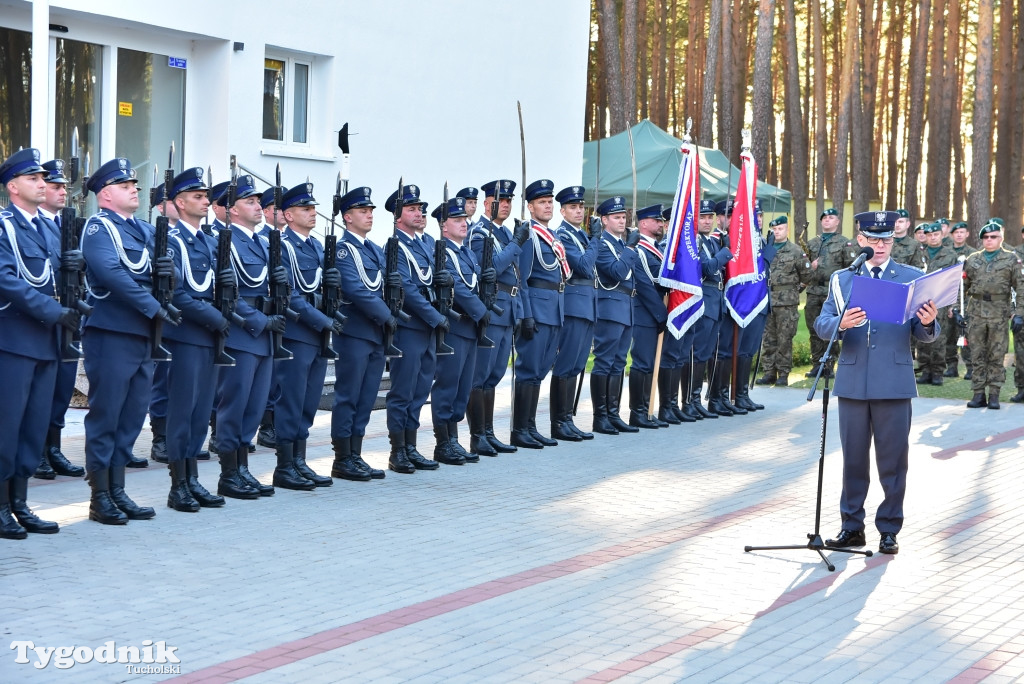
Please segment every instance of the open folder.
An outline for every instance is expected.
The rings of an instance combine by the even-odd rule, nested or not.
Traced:
[[[851,280],[852,289],[850,294],[848,308],[859,307],[866,312],[868,320],[896,324],[902,324],[912,318],[923,304],[931,300],[937,308],[950,305],[957,301],[962,277],[963,263],[957,264],[922,276],[908,283],[902,283],[862,276],[854,276]]]

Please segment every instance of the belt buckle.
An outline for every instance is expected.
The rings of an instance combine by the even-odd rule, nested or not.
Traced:
[[[510,295],[511,297],[515,297],[518,295],[519,291],[519,287],[517,286],[512,286],[511,289]]]
[[[632,298],[636,296],[636,290],[634,287],[630,293],[630,297]]]
[[[724,285],[723,281],[719,280],[717,283],[717,289],[721,291],[724,290]]]
[[[560,293],[564,293],[565,288],[565,284],[564,282],[560,282],[558,286],[558,292]]]
[[[595,277],[592,282],[591,284],[594,289],[598,289],[598,279]]]

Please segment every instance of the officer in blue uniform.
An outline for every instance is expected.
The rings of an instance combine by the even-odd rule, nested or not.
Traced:
[[[40,163],[39,150],[28,148],[15,153],[0,165],[0,179],[10,198],[10,205],[0,213],[0,374],[6,386],[0,397],[0,499],[0,538],[24,539],[28,533],[55,533],[59,531],[58,523],[38,519],[27,505],[27,483],[38,465],[45,441],[58,370],[58,326],[74,331],[81,322],[77,310],[62,308],[57,300],[55,275],[61,267],[76,268],[81,265],[82,256],[78,251],[62,257],[55,225],[38,213],[45,198],[47,173]]]
[[[465,199],[465,208],[467,224],[467,230],[471,229],[473,224],[475,223],[474,218],[478,204],[479,190],[473,186],[460,189],[455,196]]]
[[[649,401],[653,382],[654,364],[658,338],[665,332],[667,323],[667,311],[664,298],[667,292],[658,281],[664,256],[657,243],[664,233],[663,205],[657,204],[637,210],[638,230],[640,239],[637,245],[637,265],[634,270],[636,295],[633,301],[633,315],[631,361],[629,377],[630,425],[638,428],[653,429],[668,427],[669,423],[651,419]]]
[[[61,433],[65,423],[65,416],[74,392],[78,364],[74,362],[63,362],[58,365],[56,385],[51,410],[45,445],[39,465],[33,476],[40,479],[55,479],[57,474],[81,478],[85,473],[84,468],[70,462],[61,451]],[[59,246],[61,233],[60,212],[66,205],[68,180],[64,175],[64,160],[54,159],[41,164],[47,173],[45,180],[46,184],[46,198],[39,208],[39,214],[53,222],[57,242]]]
[[[271,387],[273,368],[271,333],[284,334],[286,327],[285,315],[269,314],[269,283],[288,284],[288,274],[284,266],[269,270],[269,244],[254,232],[262,218],[259,196],[250,176],[240,176],[233,198],[230,191],[224,193],[221,200],[230,213],[232,244],[232,264],[238,284],[236,312],[244,322],[233,321],[226,342],[227,352],[235,358],[235,366],[220,367],[218,375],[217,446],[221,461],[221,473],[217,493],[233,498],[250,499],[274,495],[274,488],[257,480],[248,469],[249,442],[257,431]]]
[[[275,362],[275,372],[267,404],[257,434],[257,444],[272,449],[277,449],[277,431],[275,425],[275,407],[281,396],[281,388],[278,382],[277,373],[277,368],[279,364]],[[260,200],[263,216],[263,221],[257,231],[258,236],[269,240],[269,233],[275,228],[280,231],[284,230],[286,223],[283,207],[274,207],[274,192],[275,188],[272,186],[262,193]],[[287,188],[281,188],[282,204],[284,204],[283,196],[287,192]]]
[[[705,373],[714,356],[719,340],[719,331],[723,322],[729,315],[726,309],[724,295],[724,267],[733,256],[727,245],[727,235],[717,237],[713,235],[717,205],[713,207],[706,201],[702,201],[698,223],[698,252],[701,266],[704,312],[701,318],[695,325],[693,356],[694,361],[691,370],[689,403],[697,413],[705,418],[717,418],[719,414],[707,409],[702,405],[700,396]],[[718,388],[714,383],[714,372],[709,383],[709,391],[712,397],[716,397]]]
[[[613,196],[600,204],[597,209],[604,230],[597,239],[600,243],[596,262],[597,278],[597,319],[594,338],[594,361],[590,387],[594,409],[593,432],[615,435],[621,432],[639,432],[639,428],[628,425],[618,414],[618,409],[626,358],[632,339],[634,283],[634,270],[638,265],[636,247],[640,239],[639,231],[627,231],[625,197]]]
[[[214,220],[210,225],[211,233],[216,236],[221,229],[225,227],[226,215],[226,209],[223,201],[222,201],[228,188],[230,181],[226,181],[214,185],[210,190],[210,198],[212,203],[210,208],[214,215]]]
[[[879,548],[880,553],[895,554],[899,550],[897,535],[902,529],[913,397],[917,396],[910,341],[912,337],[926,343],[940,338],[940,327],[934,302],[928,301],[906,323],[899,325],[868,320],[865,311],[858,307],[845,308],[855,277],[872,277],[902,283],[910,282],[921,275],[921,270],[890,260],[897,211],[861,212],[854,217],[860,229],[856,239],[859,246],[873,248],[874,255],[854,273],[844,269],[832,274],[827,298],[814,324],[815,333],[826,342],[838,326],[842,346],[833,393],[839,400],[840,439],[843,451],[843,488],[840,505],[842,528],[836,538],[827,540],[826,545],[838,548],[862,546],[866,543],[864,531],[864,503],[870,483],[870,451],[873,443],[877,469],[884,496],[875,516],[875,524],[881,538]]]
[[[768,288],[768,303],[756,317],[745,327],[740,329],[737,365],[737,389],[735,405],[749,412],[765,409],[764,405],[754,402],[749,396],[750,379],[754,358],[761,346],[764,332],[771,309],[771,292]],[[754,238],[758,247],[759,254],[764,263],[764,282],[769,282],[771,264],[778,250],[775,246],[774,232],[769,229],[767,238],[762,237],[761,230],[763,226],[763,211],[761,200],[755,202],[755,233]]]
[[[709,391],[708,410],[721,416],[745,415],[749,411],[732,403],[730,396],[733,349],[733,336],[737,326],[727,307],[718,330],[718,338],[716,346],[716,353],[708,369],[709,379]],[[729,246],[729,231],[735,200],[731,198],[715,204],[719,225],[712,234],[722,245]],[[726,278],[723,267],[723,287]]]
[[[444,341],[454,350],[452,354],[438,355],[436,371],[431,396],[431,409],[436,441],[434,461],[455,466],[478,461],[480,456],[465,451],[458,442],[458,423],[465,418],[477,355],[479,325],[485,330],[491,315],[479,298],[480,280],[491,279],[492,285],[497,276],[493,268],[487,273],[482,273],[476,257],[466,242],[467,232],[465,201],[463,197],[457,196],[449,200],[447,219],[442,222],[442,206],[438,206],[432,214],[439,224],[447,256],[446,267],[454,282],[453,310],[458,316]]]
[[[596,290],[595,267],[600,240],[592,239],[582,227],[585,215],[584,199],[585,187],[577,185],[564,188],[555,195],[563,220],[555,232],[565,249],[565,256],[571,270],[565,285],[564,300],[564,320],[559,335],[549,394],[552,438],[570,441],[593,440],[593,434],[580,429],[572,422],[577,381],[581,382],[592,347],[596,314]]]
[[[658,377],[659,410],[657,415],[659,421],[670,425],[693,422],[702,418],[689,404],[689,390],[690,368],[695,326],[691,325],[681,337],[677,338],[672,334],[664,334],[663,338]],[[663,208],[662,217],[667,223],[672,217],[672,206]],[[667,246],[667,237],[659,242],[659,247],[664,255]],[[681,392],[684,398],[681,406],[678,399]]]
[[[391,447],[388,468],[395,472],[412,475],[417,469],[435,469],[426,459],[418,456],[419,452],[407,450],[407,440],[415,441],[420,412],[429,394],[429,382],[424,390],[423,375],[433,378],[435,360],[434,331],[438,327],[448,330],[449,324],[433,305],[433,255],[428,245],[417,237],[417,227],[423,216],[418,186],[408,185],[402,189],[402,211],[396,226],[399,241],[398,270],[401,275],[404,295],[404,309],[409,318],[399,322],[394,343],[404,354],[390,361],[391,387],[386,396],[387,423]],[[385,203],[386,210],[393,212],[398,201],[397,189]]]
[[[152,320],[159,318],[172,325],[179,323],[152,295],[152,275],[174,278],[174,265],[171,256],[151,254],[155,228],[131,215],[139,206],[137,179],[128,159],[118,158],[103,164],[89,180],[87,188],[96,195],[99,211],[86,222],[82,243],[93,310],[86,320],[83,336],[84,364],[89,383],[89,411],[85,419],[87,472],[92,490],[89,518],[105,524],[120,525],[131,519],[151,519],[155,514],[154,508],[137,506],[125,493],[125,468],[145,419],[151,395],[154,364],[151,355]]]
[[[275,362],[275,380],[280,392],[275,408],[277,467],[274,473],[274,485],[290,489],[306,490],[333,485],[332,478],[316,474],[305,461],[306,444],[322,395],[328,359],[321,355],[321,341],[324,331],[340,335],[344,326],[332,316],[326,316],[317,306],[322,284],[336,289],[341,286],[341,276],[337,269],[323,269],[323,246],[310,234],[316,223],[316,203],[312,195],[312,183],[303,183],[286,192],[282,199],[282,209],[287,226],[282,234],[283,262],[288,272],[292,295],[290,308],[298,314],[298,319],[288,321],[284,336],[286,347],[295,355],[292,360]]]
[[[150,456],[155,462],[164,464],[168,463],[166,438],[167,428],[168,377],[169,363],[157,363],[154,368],[153,385],[148,413],[152,435]],[[163,208],[165,188],[162,183],[153,188],[152,198],[154,207],[159,214],[163,215],[163,209],[167,210],[170,230],[175,227],[179,219],[170,200]],[[133,459],[126,465],[130,467],[148,467],[148,461],[133,455]]]
[[[488,329],[488,336],[494,343],[494,348],[479,348],[468,409],[471,437],[471,453],[493,456],[497,453],[512,453],[518,449],[497,439],[493,427],[495,388],[506,373],[513,342],[513,331],[524,315],[520,289],[519,260],[523,246],[531,236],[528,224],[518,224],[513,232],[503,225],[509,216],[516,183],[505,178],[484,183],[481,188],[485,195],[484,207],[479,221],[474,225],[469,237],[470,246],[482,268],[485,262],[484,255],[485,244],[489,241],[493,252],[493,266],[497,276],[497,298],[494,306],[503,313],[493,312]],[[495,201],[497,205],[497,216],[493,219]]]
[[[558,444],[557,440],[545,437],[536,429],[536,415],[541,384],[553,365],[564,313],[564,288],[570,272],[564,248],[553,229],[548,224],[553,216],[554,188],[552,180],[542,179],[528,185],[524,191],[531,218],[529,222],[532,238],[524,244],[519,260],[524,316],[515,342],[517,351],[511,443],[518,447],[537,449]]]
[[[183,313],[181,325],[164,330],[165,345],[171,353],[171,361],[167,365],[166,458],[171,478],[168,506],[176,511],[195,512],[201,507],[219,507],[225,504],[223,497],[212,494],[199,482],[197,460],[206,436],[207,421],[214,402],[214,345],[216,336],[230,329],[230,323],[213,304],[215,279],[231,287],[234,282],[234,273],[216,263],[217,241],[203,232],[200,227],[207,214],[209,201],[201,167],[194,167],[183,171],[173,179],[169,200],[176,208],[179,219],[174,229],[170,231],[168,243],[175,266],[175,291],[172,304]]]
[[[339,208],[345,228],[337,244],[336,262],[344,295],[341,311],[348,318],[341,333],[333,336],[334,349],[338,356],[334,366],[345,374],[336,381],[331,427],[334,456],[331,477],[355,481],[385,478],[384,470],[372,468],[361,459],[362,441],[379,388],[385,365],[384,333],[386,329],[396,332],[398,324],[383,299],[385,279],[390,277],[395,288],[401,285],[401,275],[397,273],[387,276],[385,272],[386,264],[384,251],[367,237],[372,228],[374,207],[370,187],[358,187],[345,194],[341,199]]]

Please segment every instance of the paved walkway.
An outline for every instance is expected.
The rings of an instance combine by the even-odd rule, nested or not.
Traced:
[[[186,515],[166,508],[167,470],[129,471],[128,491],[139,502],[157,507],[157,518],[112,528],[87,521],[88,491],[82,480],[31,481],[30,502],[38,512],[61,523],[61,534],[0,543],[0,586],[7,597],[1,612],[0,682],[175,681],[320,682],[785,682],[1020,681],[1024,676],[1024,556],[1018,534],[1024,527],[1024,407],[969,411],[962,402],[916,399],[905,527],[898,557],[831,554],[833,573],[809,550],[744,552],[744,545],[804,544],[813,526],[821,402],[796,389],[756,389],[755,398],[770,407],[756,414],[483,459],[477,464],[365,483],[341,482],[310,494],[280,490],[271,498]],[[55,654],[44,668],[26,644],[21,664],[15,641],[42,648],[79,646],[80,661],[107,642],[160,652],[151,643],[174,649],[167,674],[146,674],[161,664],[80,663],[58,670]],[[822,534],[837,533],[841,462],[834,400],[827,444]],[[367,461],[384,468],[388,454],[383,412],[374,412],[364,447]],[[310,461],[322,473],[330,466],[329,413],[320,413],[310,444]],[[81,411],[65,439],[66,453],[81,463]],[[269,482],[274,455],[262,448],[250,459],[256,475]],[[213,489],[219,466],[201,463],[201,480]],[[876,483],[869,497],[869,518],[880,497]],[[427,426],[420,433],[421,450],[432,444]],[[498,420],[507,424],[508,387]],[[878,534],[869,529],[869,548],[877,548]],[[145,430],[137,449],[149,452]]]

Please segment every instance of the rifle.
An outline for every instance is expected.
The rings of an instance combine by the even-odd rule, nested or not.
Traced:
[[[282,190],[281,186],[280,165],[276,166],[276,184],[274,190],[274,199],[273,224],[269,233],[269,260],[268,267],[270,274],[282,265],[281,242],[281,233],[276,226],[277,212],[281,202]],[[293,320],[297,320],[298,314],[288,306],[291,288],[287,283],[275,284],[272,279],[269,285],[270,307],[270,315],[284,315]],[[274,361],[294,359],[294,354],[283,346],[283,334],[271,332]],[[230,194],[228,199],[233,199],[236,180],[234,176],[228,190]]]
[[[165,171],[164,182],[164,198],[162,203],[161,216],[157,218],[154,245],[154,254],[157,259],[168,254],[168,236],[169,222],[166,216],[166,206],[167,198],[172,190],[174,172],[172,168],[174,153],[174,145],[173,140],[170,146],[168,167]],[[171,302],[173,295],[173,277],[154,275],[152,288],[153,296],[163,308],[167,310],[173,319],[180,316],[180,312]],[[162,345],[163,333],[163,319],[159,316],[155,316],[152,322],[151,356],[154,361],[171,361],[171,353]]]
[[[221,315],[238,325],[243,325],[246,321],[234,311],[238,296],[237,282],[230,285],[221,285],[218,279],[215,283],[213,303]],[[228,268],[231,262],[231,253],[232,231],[229,226],[218,233],[217,254],[217,270]],[[215,342],[215,357],[214,366],[235,366],[235,359],[226,352],[226,341],[231,331],[217,331]]]
[[[494,191],[495,195],[489,208],[490,212],[490,220],[487,225],[487,235],[484,241],[481,259],[481,272],[493,268],[494,252],[493,226],[497,220],[500,203],[498,197],[499,192],[497,186]],[[504,310],[496,304],[498,290],[496,282],[488,284],[481,279],[479,287],[479,296],[485,307],[499,317],[504,314]],[[477,327],[477,347],[482,348],[493,348],[495,343],[486,336],[487,324],[482,322]]]
[[[452,309],[454,301],[454,285],[447,287],[436,284],[438,275],[447,268],[447,252],[443,232],[449,213],[448,209],[449,193],[448,183],[446,181],[443,192],[443,201],[441,207],[441,235],[435,243],[433,272],[435,282],[433,286],[435,307],[442,316],[451,317],[454,322],[462,317]],[[446,332],[441,326],[435,329],[435,351],[437,355],[450,355],[454,353],[454,349],[445,343]]]
[[[60,272],[58,291],[61,306],[78,310],[83,315],[89,315],[93,308],[84,301],[85,289],[84,274],[82,270],[67,271],[62,268]],[[61,250],[62,254],[79,249],[81,233],[85,220],[77,218],[74,208],[66,206],[61,211]],[[61,330],[61,348],[60,353],[61,361],[76,361],[83,356],[81,345],[81,328]],[[77,181],[79,163],[77,131],[76,126],[72,138],[72,154],[70,168],[70,185]]]
[[[390,282],[390,275],[398,273],[398,261],[400,245],[398,235],[398,224],[404,207],[403,194],[404,187],[403,178],[399,179],[398,192],[394,208],[394,223],[393,234],[387,241],[385,249],[385,282],[383,288],[383,298],[390,311],[390,315],[400,320],[409,320],[409,316],[402,309],[404,302],[404,291],[401,285],[393,286]],[[384,345],[386,358],[402,358],[403,352],[394,345],[394,332],[385,327]]]
[[[324,241],[325,247],[323,264],[324,274],[327,270],[336,268],[337,244],[337,237],[335,233],[336,217],[340,212],[342,192],[342,177],[339,171],[333,202],[330,231],[325,237]],[[347,317],[339,311],[342,299],[341,287],[328,287],[322,279],[321,284],[321,312],[329,318],[344,324]],[[320,356],[327,359],[336,359],[337,355],[331,347],[331,340],[332,328],[327,328],[321,332]]]

